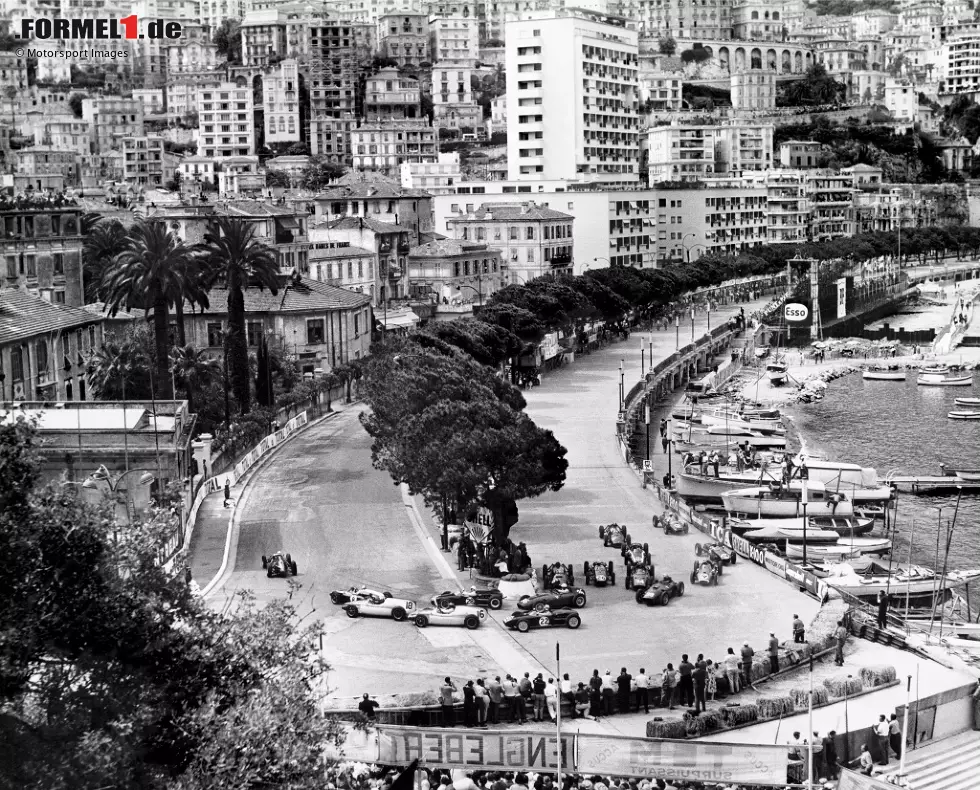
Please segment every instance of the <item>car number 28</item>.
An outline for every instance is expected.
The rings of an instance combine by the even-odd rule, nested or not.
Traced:
[[[539,619],[539,626],[546,627],[550,625],[550,618],[546,617],[542,617],[540,618]]]

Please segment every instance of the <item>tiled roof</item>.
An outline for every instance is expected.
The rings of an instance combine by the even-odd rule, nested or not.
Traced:
[[[379,221],[370,218],[356,217],[342,217],[342,218],[324,223],[320,223],[317,227],[331,229],[349,230],[368,229],[376,233],[383,234],[389,234],[400,233],[409,231],[409,227]]]
[[[440,239],[412,248],[409,253],[409,257],[442,257],[477,253],[475,254],[486,253],[500,254],[498,250],[489,248],[484,244],[475,243],[452,239]]]
[[[376,254],[368,249],[352,245],[350,246],[320,249],[310,249],[309,254],[310,260],[320,260],[349,257],[372,256]]]
[[[371,300],[368,295],[358,293],[322,282],[303,277],[296,279],[290,276],[281,276],[277,295],[273,295],[269,290],[251,286],[244,291],[244,307],[246,313],[278,313],[287,312],[302,313],[341,309],[354,309],[368,304]],[[218,285],[209,291],[210,310],[197,309],[197,313],[203,315],[224,315],[227,311],[228,291]],[[185,308],[186,314],[190,315],[192,307],[188,304]]]
[[[86,325],[100,323],[104,318],[92,314],[86,310],[48,302],[23,290],[13,289],[0,291],[0,345],[22,341],[40,334],[70,329]]]
[[[142,319],[144,316],[137,312],[133,312],[123,309],[119,309],[114,316],[110,317],[107,313],[107,305],[103,302],[95,302],[84,305],[81,309],[94,315],[111,320],[122,321]]]
[[[530,203],[526,204],[482,204],[476,211],[455,217],[454,219],[491,221],[497,219],[512,221],[570,220],[575,218],[571,215]]]
[[[317,198],[322,199],[371,198],[429,197],[428,193],[422,190],[404,188],[398,182],[379,174],[350,171],[318,193]]]

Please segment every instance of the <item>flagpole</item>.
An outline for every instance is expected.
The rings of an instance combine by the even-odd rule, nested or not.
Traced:
[[[905,779],[905,764],[908,740],[907,739],[908,724],[910,713],[910,700],[912,676],[908,674],[907,679],[907,689],[905,711],[904,711],[902,731],[902,739],[899,770],[898,775],[899,779]]]
[[[562,701],[561,692],[560,651],[560,645],[556,641],[556,671],[557,675],[558,691],[556,711],[556,719],[557,741],[556,749],[557,755],[557,790],[562,790],[563,786],[562,773],[562,751],[561,728],[561,705]]]
[[[808,766],[807,770],[808,784],[808,788],[812,788],[813,782],[813,721],[812,717],[813,709],[813,657],[811,648],[809,659],[809,682],[808,705],[808,729],[809,735],[807,739],[808,749]],[[804,484],[804,492],[806,487]]]

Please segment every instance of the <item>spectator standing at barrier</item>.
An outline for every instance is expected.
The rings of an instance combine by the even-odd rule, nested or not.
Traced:
[[[752,678],[752,669],[754,654],[753,648],[746,642],[741,649],[742,667],[745,688],[751,686]]]
[[[489,697],[485,687],[483,678],[477,680],[474,688],[477,724],[481,726],[485,726],[487,722]]]
[[[679,704],[683,707],[690,707],[694,702],[694,691],[693,676],[694,666],[689,662],[687,654],[683,654],[681,662],[678,667],[679,680],[677,689]]]
[[[224,502],[223,504],[225,508],[229,508],[231,501],[230,480],[227,476],[224,483]]]
[[[887,627],[887,615],[889,604],[888,596],[883,590],[878,592],[877,603],[877,624],[878,628],[883,629]]]
[[[561,700],[566,701],[570,704],[574,704],[574,684],[570,679],[569,673],[565,673],[560,683]]]
[[[779,641],[772,632],[770,635],[768,653],[769,651],[770,671],[773,675],[779,671],[778,653],[779,647]]]
[[[364,714],[367,719],[372,721],[376,719],[375,710],[379,707],[379,703],[370,697],[368,693],[364,693],[361,701],[358,706],[359,711]]]
[[[812,732],[812,768],[813,778],[817,781],[821,776],[821,770],[823,766],[823,743],[817,732]]]
[[[586,718],[590,703],[590,694],[584,683],[579,682],[574,693],[574,699],[573,718]]]
[[[889,744],[896,757],[900,759],[903,747],[901,732],[901,727],[896,713],[892,713],[888,723],[889,727]]]
[[[546,703],[545,694],[546,684],[541,673],[538,673],[532,684],[533,704],[533,721],[540,722],[545,720],[546,710]]]
[[[731,694],[737,693],[741,687],[739,680],[739,659],[735,654],[733,648],[729,647],[727,655],[724,660],[724,670],[729,686],[729,690]]]
[[[706,699],[705,692],[707,680],[707,666],[702,653],[699,655],[692,673],[695,698],[695,708],[697,712],[706,711]]]
[[[662,675],[662,702],[663,706],[671,710],[675,709],[674,705],[672,704],[674,700],[673,696],[677,681],[676,673],[673,667],[672,663],[668,663]]]
[[[798,614],[793,614],[793,624],[792,624],[794,639],[794,643],[805,643],[805,626]]]
[[[643,707],[645,713],[649,713],[649,678],[645,673],[645,668],[641,667],[638,674],[634,679],[637,695],[637,707],[638,713],[641,706]]]
[[[555,683],[554,678],[549,677],[545,690],[545,696],[548,715],[550,720],[557,720],[558,712],[558,707],[560,703],[558,686]]]
[[[614,683],[610,670],[606,670],[605,674],[602,678],[602,703],[603,715],[609,716],[613,715]]]
[[[457,689],[449,677],[446,677],[444,683],[440,689],[440,702],[445,726],[450,727],[455,726],[455,722],[453,694]]]
[[[499,713],[503,697],[503,686],[501,682],[500,676],[496,676],[487,686],[487,693],[489,698],[488,709],[488,722],[494,724],[498,724],[500,720]]]
[[[476,723],[476,694],[473,680],[469,680],[463,687],[463,709],[464,725],[467,727],[473,727]]]
[[[517,723],[524,723],[526,720],[526,707],[524,698],[520,693],[519,687],[516,680],[512,676],[508,674],[503,685],[503,699],[509,711],[509,716],[511,721]]]
[[[844,620],[839,620],[837,624],[837,628],[835,632],[836,642],[835,664],[838,666],[844,666],[844,647],[846,643],[847,635],[847,630],[844,626]]]
[[[822,739],[823,751],[823,758],[825,766],[825,774],[828,780],[833,780],[837,778],[838,772],[838,761],[836,747],[836,732],[832,730]]]
[[[632,676],[627,671],[625,667],[621,667],[621,673],[617,679],[617,710],[621,713],[630,713],[630,695],[632,683]]]
[[[889,726],[884,714],[880,714],[879,721],[874,727],[874,731],[877,738],[881,755],[881,764],[886,765],[889,763]]]
[[[590,699],[590,714],[597,722],[601,715],[601,696],[602,680],[599,675],[599,670],[595,669],[592,676],[589,681]]]

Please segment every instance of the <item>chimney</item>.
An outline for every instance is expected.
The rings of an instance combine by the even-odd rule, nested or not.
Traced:
[[[525,215],[528,213],[529,209],[529,205],[526,203],[522,203],[521,208],[521,212],[520,210],[521,215]]]

